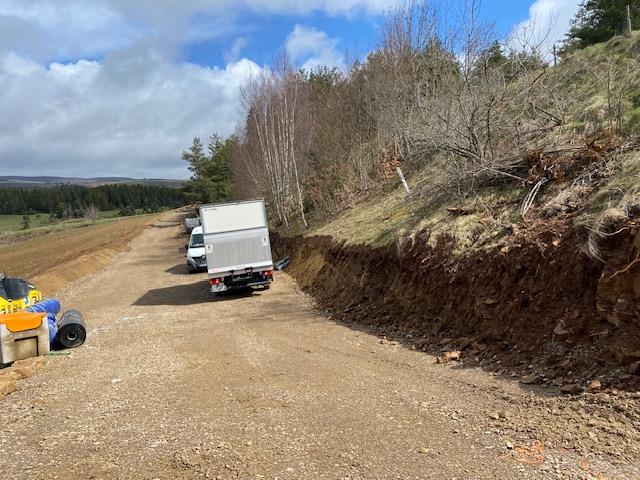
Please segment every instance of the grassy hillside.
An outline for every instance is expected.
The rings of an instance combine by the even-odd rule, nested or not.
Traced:
[[[411,236],[419,232],[427,233],[433,243],[440,234],[452,235],[456,240],[455,252],[495,245],[501,238],[536,222],[544,222],[559,216],[571,215],[576,225],[591,229],[597,228],[613,211],[622,214],[640,203],[640,146],[636,139],[636,131],[640,117],[640,70],[636,60],[640,52],[640,34],[616,39],[575,52],[554,69],[552,76],[561,88],[556,93],[558,101],[566,102],[565,123],[531,141],[528,157],[521,158],[515,173],[524,180],[509,179],[489,185],[480,186],[463,196],[447,189],[443,177],[448,166],[436,158],[417,170],[407,167],[407,179],[413,193],[407,196],[397,177],[391,176],[362,195],[353,206],[334,216],[312,219],[312,229],[295,229],[285,234],[324,235],[331,236],[350,244],[364,244],[378,246],[394,241],[400,236]],[[526,215],[522,216],[523,204],[539,181],[547,176],[549,181],[540,186]]]
[[[640,32],[636,32],[630,37],[616,37],[607,42],[572,52],[557,68],[557,74],[562,80],[559,100],[567,102],[568,125],[572,131],[578,134],[584,133],[591,134],[596,129],[609,126],[627,134],[635,133],[640,125],[640,38]]]
[[[428,231],[433,242],[441,234],[453,236],[457,241],[457,251],[466,249],[492,246],[508,233],[535,220],[543,221],[552,217],[553,213],[566,214],[566,204],[574,202],[571,213],[575,215],[575,225],[584,224],[592,228],[605,216],[617,211],[625,212],[640,204],[640,151],[634,150],[621,155],[615,153],[589,165],[585,173],[588,180],[584,183],[577,182],[575,177],[550,186],[538,195],[531,209],[524,219],[521,215],[521,207],[531,188],[516,184],[483,189],[471,197],[463,199],[452,197],[444,199],[419,193],[408,196],[399,181],[373,190],[355,206],[307,231],[295,230],[294,234],[330,236],[352,245],[361,244],[380,246],[394,241],[401,235],[411,235],[421,231]],[[426,180],[437,175],[433,167],[428,167],[407,180],[413,190],[419,190]],[[589,176],[600,177],[589,182]]]

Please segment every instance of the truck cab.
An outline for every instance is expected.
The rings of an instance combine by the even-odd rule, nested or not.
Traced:
[[[205,248],[203,229],[200,225],[193,228],[187,245],[185,246],[187,251],[186,258],[187,268],[190,273],[207,270],[207,262]]]

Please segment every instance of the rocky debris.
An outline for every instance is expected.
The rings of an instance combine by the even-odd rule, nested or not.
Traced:
[[[564,384],[560,389],[562,393],[566,394],[577,395],[581,390],[579,385],[577,384]]]
[[[557,324],[553,332],[555,337],[564,337],[569,335],[573,332],[570,330],[566,328],[563,318]]]
[[[17,381],[31,377],[46,363],[46,357],[34,357],[14,362],[10,367],[0,370],[0,400],[10,393],[13,393],[17,388]]]
[[[446,364],[452,361],[459,361],[462,353],[460,350],[456,350],[452,351],[448,351],[436,359],[436,363],[439,364]]]
[[[522,377],[521,376],[520,382],[526,385],[534,384],[539,382],[540,378],[538,375],[534,374],[530,374]]]
[[[602,387],[602,385],[600,381],[596,379],[591,381],[586,390],[587,393],[596,393],[600,391]]]
[[[22,378],[23,378],[18,372],[8,369],[4,370],[0,370],[0,381],[18,380]]]
[[[453,342],[453,349],[456,350],[464,351],[475,343],[473,338],[465,337],[463,337]]]
[[[10,372],[15,372],[19,377],[19,379],[23,379],[28,378],[34,375],[39,369],[43,367],[46,362],[46,358],[41,356],[39,357],[34,357],[21,360],[14,362],[7,370]]]
[[[0,401],[7,395],[16,391],[17,389],[17,383],[16,379],[4,378],[0,378]]]

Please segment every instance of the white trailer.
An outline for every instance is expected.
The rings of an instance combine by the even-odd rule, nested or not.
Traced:
[[[273,279],[273,266],[265,205],[262,199],[229,203],[205,205],[200,207],[200,215],[203,232],[208,274],[212,293],[217,293],[232,289],[260,286],[267,289]]]

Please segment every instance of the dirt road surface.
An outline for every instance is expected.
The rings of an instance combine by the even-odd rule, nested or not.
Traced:
[[[45,368],[0,403],[0,479],[315,479],[639,478],[637,448],[637,397],[547,398],[514,382],[477,370],[435,364],[431,356],[330,321],[285,273],[278,275],[271,291],[213,300],[207,292],[206,275],[186,275],[175,213],[152,225],[104,270],[66,289],[62,296],[65,307],[83,310],[91,331],[86,345],[67,354],[50,358]]]

